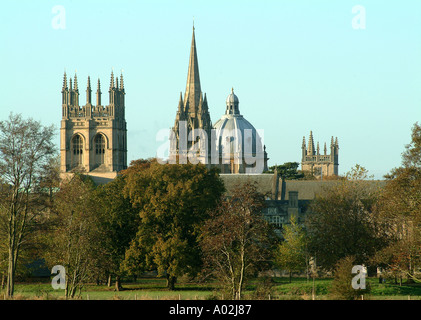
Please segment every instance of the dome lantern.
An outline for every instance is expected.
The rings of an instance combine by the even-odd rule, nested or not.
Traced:
[[[235,114],[239,115],[240,114],[238,104],[239,106],[239,101],[238,97],[234,94],[234,90],[232,87],[231,94],[227,97],[226,102],[226,113],[224,114]]]

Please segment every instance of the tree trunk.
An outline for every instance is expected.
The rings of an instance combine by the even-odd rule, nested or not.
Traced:
[[[175,287],[176,277],[168,275],[167,276],[167,289],[172,290],[174,290]]]
[[[108,276],[107,286],[110,287],[111,287],[112,277],[110,273]]]
[[[7,274],[6,293],[5,293],[7,298],[12,298],[14,293],[14,287],[16,264],[15,266],[16,260],[16,254],[13,249],[13,247],[9,249],[8,268]]]
[[[122,289],[120,277],[119,275],[116,275],[115,287],[115,291],[121,291]]]

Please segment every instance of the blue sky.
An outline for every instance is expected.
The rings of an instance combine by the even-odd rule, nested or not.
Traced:
[[[102,79],[103,104],[108,102],[108,88],[111,69],[118,75],[122,69],[125,80],[129,160],[152,157],[161,143],[155,139],[158,130],[173,126],[180,92],[185,91],[193,18],[194,22],[202,91],[207,94],[212,123],[216,122],[225,112],[225,100],[233,86],[240,101],[240,112],[258,129],[263,129],[270,165],[293,161],[300,162],[302,138],[312,130],[316,142],[329,144],[332,135],[339,139],[339,171],[342,175],[358,162],[378,178],[400,164],[405,144],[409,143],[412,125],[421,119],[421,1],[382,1],[315,0],[261,1],[43,1],[5,1],[0,12],[0,71],[0,119],[5,119],[11,111],[57,126],[56,142],[58,146],[61,115],[61,88],[64,69],[72,77],[77,69],[81,105],[85,102],[86,81],[89,74],[96,90],[96,78]],[[351,26],[356,14],[351,11],[358,4],[366,9],[366,28],[357,30]],[[57,14],[51,11],[58,4],[65,9],[65,29],[54,29],[52,23]]]

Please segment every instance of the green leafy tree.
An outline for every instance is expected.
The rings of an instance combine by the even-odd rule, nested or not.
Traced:
[[[355,264],[355,257],[351,256],[346,256],[348,257],[341,258],[336,264],[334,271],[334,278],[330,287],[329,294],[333,299],[340,300],[356,300],[361,298],[361,296],[370,292],[370,287],[369,282],[366,282],[366,286],[365,289],[354,289],[352,286],[352,281],[355,274],[352,274],[352,269]]]
[[[126,272],[140,272],[146,270],[157,269],[159,276],[167,276],[167,286],[170,290],[174,289],[177,277],[186,274],[194,276],[201,270],[201,254],[198,242],[200,227],[207,217],[207,211],[215,207],[224,190],[223,182],[219,177],[217,169],[208,169],[202,164],[195,165],[189,164],[184,165],[172,164],[162,165],[153,160],[134,163],[135,168],[128,168],[126,176],[126,193],[140,213],[140,222],[136,236],[126,253],[122,268]]]
[[[97,187],[93,194],[93,200],[96,204],[97,218],[98,241],[94,244],[94,271],[99,279],[104,273],[108,277],[115,275],[116,279],[115,283],[115,287],[118,292],[122,288],[120,279],[122,275],[120,265],[125,257],[125,253],[136,234],[140,217],[137,210],[134,209],[128,197],[124,194],[125,182],[125,176],[120,176],[110,182]]]
[[[299,172],[298,170],[299,164],[298,162],[288,162],[281,165],[277,165],[269,167],[268,173],[274,173],[276,169],[277,172],[283,180],[296,180],[305,178],[305,174],[303,172]]]
[[[290,220],[290,224],[284,226],[283,231],[283,241],[277,247],[275,254],[275,264],[280,268],[289,272],[291,283],[291,277],[293,272],[301,272],[308,269],[309,263],[309,257],[307,251],[307,241],[305,232],[303,226],[297,223],[295,216],[291,216]]]

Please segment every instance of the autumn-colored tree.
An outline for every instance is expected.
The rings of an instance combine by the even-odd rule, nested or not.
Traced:
[[[174,289],[177,277],[186,274],[194,276],[201,270],[201,253],[198,244],[198,239],[200,228],[207,216],[207,210],[215,207],[224,190],[223,183],[218,174],[217,169],[208,169],[202,164],[192,165],[168,164],[162,165],[153,160],[135,163],[133,167],[126,170],[126,185],[125,192],[130,198],[134,206],[139,209],[140,219],[139,227],[135,238],[126,252],[125,260],[122,265],[122,270],[133,273],[148,270],[156,269],[159,276],[167,276],[167,286],[170,290]]]
[[[247,279],[252,275],[254,275],[265,266],[267,267],[270,259],[273,238],[270,226],[262,217],[262,210],[265,206],[264,195],[258,192],[255,184],[247,183],[243,185],[238,185],[227,198],[223,198],[215,209],[211,211],[210,216],[202,228],[201,241],[205,264],[205,274],[215,276],[229,292],[232,299],[241,299],[243,289]]]
[[[90,278],[92,273],[94,260],[93,256],[95,245],[98,241],[98,233],[97,229],[98,223],[97,206],[92,200],[92,196],[95,186],[92,180],[88,177],[78,174],[74,174],[72,178],[63,181],[60,187],[60,191],[55,195],[53,208],[54,216],[50,217],[55,221],[54,227],[52,228],[49,249],[43,254],[49,268],[55,265],[61,265],[65,267],[66,277],[65,297],[69,298],[73,298],[78,290],[80,291],[85,284]]]
[[[387,183],[382,193],[375,211],[383,220],[388,232],[393,240],[389,247],[379,251],[373,261],[384,268],[388,272],[401,277],[403,276],[412,281],[421,281],[417,272],[421,267],[421,127],[416,123],[412,130],[411,143],[406,146],[406,149],[402,156],[402,166],[398,168],[393,169],[390,174],[386,175]]]
[[[13,297],[15,277],[19,259],[23,256],[24,246],[33,245],[37,233],[45,222],[46,196],[40,185],[43,169],[51,160],[55,153],[55,148],[53,142],[54,126],[45,127],[39,122],[32,119],[23,119],[21,115],[10,114],[8,120],[0,121],[0,237],[3,249],[7,249],[7,274],[6,297]]]
[[[358,165],[346,175],[346,180],[340,180],[336,183],[325,188],[315,198],[310,206],[310,213],[306,220],[306,227],[309,237],[309,249],[312,255],[316,258],[318,265],[326,269],[332,270],[340,259],[353,255],[359,263],[367,263],[369,258],[379,249],[387,244],[387,236],[382,223],[373,212],[373,208],[376,203],[381,186],[376,186],[373,181],[366,181],[369,177],[366,169]]]
[[[307,238],[303,226],[297,223],[295,216],[291,216],[289,224],[284,225],[282,233],[283,235],[283,240],[277,247],[275,254],[275,262],[276,266],[283,270],[287,270],[289,273],[291,283],[291,277],[293,272],[300,272],[308,269],[309,265],[309,257],[307,247]]]
[[[421,125],[415,123],[412,129],[411,138],[411,142],[404,148],[406,148],[403,154],[402,153],[403,167],[407,168],[411,167],[421,169]]]

